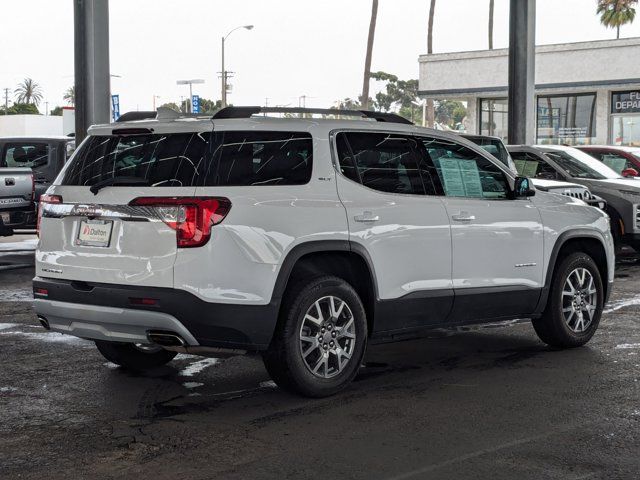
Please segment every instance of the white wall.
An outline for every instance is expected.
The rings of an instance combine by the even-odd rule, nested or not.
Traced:
[[[536,53],[535,84],[541,84],[610,81],[639,78],[640,38],[623,39],[537,46]],[[467,89],[471,90],[502,87],[506,88],[508,81],[508,49],[503,49],[424,55],[420,56],[419,61],[420,70],[419,87],[420,91]]]
[[[63,116],[27,115],[0,115],[0,136],[47,136],[52,135],[59,136],[63,135]]]

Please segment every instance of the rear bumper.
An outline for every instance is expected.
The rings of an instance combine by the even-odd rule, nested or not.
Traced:
[[[36,212],[33,206],[25,207],[0,210],[1,213],[9,215],[9,221],[5,222],[2,215],[0,215],[0,229],[5,228],[11,229],[30,228],[35,228],[36,224]]]
[[[33,281],[33,289],[47,289],[47,297],[35,293],[35,310],[38,315],[46,318],[52,330],[85,338],[136,343],[148,343],[147,332],[151,330],[169,331],[179,334],[189,345],[252,351],[264,350],[268,347],[276,325],[278,309],[276,304],[260,305],[247,305],[212,303],[206,302],[186,291],[168,288],[143,287],[69,281],[36,277]],[[132,303],[131,298],[156,299],[156,305],[138,305]]]

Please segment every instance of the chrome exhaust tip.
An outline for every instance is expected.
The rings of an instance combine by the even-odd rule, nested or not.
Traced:
[[[50,326],[48,321],[45,317],[41,316],[37,316],[38,319],[43,328],[47,329],[45,330],[50,330]]]
[[[148,331],[147,336],[148,340],[152,343],[164,347],[184,347],[188,344],[182,337],[177,334],[172,332],[158,331]]]

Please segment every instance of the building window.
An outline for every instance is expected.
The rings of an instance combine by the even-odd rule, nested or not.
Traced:
[[[560,95],[537,96],[537,142],[545,144],[561,144],[578,145],[591,143],[595,134],[595,115],[596,93],[586,93],[584,94]]]
[[[508,129],[507,125],[508,119],[508,102],[507,98],[497,98],[495,99],[480,99],[480,134],[485,135],[496,136],[501,138],[506,141],[508,136]]]
[[[611,103],[611,118],[610,122],[611,128],[611,143],[615,145],[640,146],[640,90],[628,91],[612,92]]]

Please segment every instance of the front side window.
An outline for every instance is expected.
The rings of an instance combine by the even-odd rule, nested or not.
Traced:
[[[382,133],[373,133],[350,132],[338,134],[336,141],[341,172],[347,177],[371,189],[389,193],[412,194],[424,195],[425,191],[420,174],[420,143],[414,137]]]
[[[512,152],[512,156],[518,173],[521,176],[550,180],[559,180],[559,175],[555,169],[541,158],[535,155],[525,152]]]
[[[14,168],[37,168],[47,165],[49,156],[49,145],[45,143],[10,143],[5,146],[0,162],[0,166]]]
[[[599,154],[601,161],[607,166],[616,172],[616,173],[621,174],[626,169],[635,167],[627,158],[615,153],[610,153],[608,152]]]
[[[436,168],[446,196],[461,197],[501,199],[508,198],[509,188],[506,176],[499,167],[484,157],[464,146],[451,142],[435,139],[424,139],[424,145]]]

